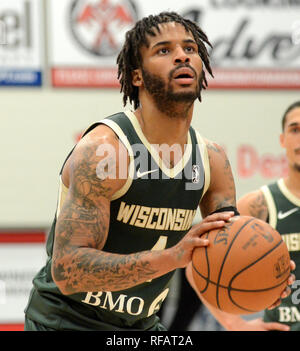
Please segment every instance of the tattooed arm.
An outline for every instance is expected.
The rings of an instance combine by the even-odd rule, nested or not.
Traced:
[[[211,179],[209,187],[200,204],[200,209],[203,217],[204,217],[218,209],[225,207],[232,206],[236,206],[236,194],[234,180],[232,174],[231,167],[228,159],[222,147],[221,147],[215,143],[208,141],[206,141],[209,159]]]
[[[162,272],[159,268],[159,257],[154,258],[156,253],[152,253],[152,262],[150,263],[150,253],[138,253],[130,255],[123,255],[113,254],[101,251],[105,244],[109,230],[110,208],[110,202],[113,194],[123,186],[127,179],[117,179],[118,170],[122,165],[128,168],[129,161],[126,149],[118,140],[113,132],[107,126],[99,126],[79,142],[66,165],[63,174],[63,182],[68,185],[69,190],[57,221],[53,254],[52,274],[55,282],[61,291],[66,294],[89,291],[111,291],[124,289],[155,277]],[[115,155],[111,154],[100,156],[99,148],[105,149],[108,144],[115,151]],[[119,164],[119,154],[123,161]]]
[[[238,209],[241,215],[250,216],[255,217],[264,221],[266,221],[268,217],[268,209],[266,201],[262,191],[258,190],[247,194],[240,199],[239,200],[237,204]]]
[[[92,291],[116,291],[129,288],[160,276],[180,267],[184,267],[190,262],[193,249],[197,246],[207,245],[207,242],[198,236],[207,231],[224,225],[225,215],[211,216],[191,230],[178,244],[171,248],[159,251],[144,251],[126,255],[104,252],[103,249],[109,232],[110,202],[113,194],[124,185],[127,179],[112,179],[111,175],[118,175],[121,164],[119,160],[123,160],[127,169],[129,161],[127,150],[118,140],[113,132],[107,126],[99,126],[82,139],[76,147],[65,166],[62,177],[64,184],[68,186],[69,190],[57,221],[53,252],[52,271],[53,278],[60,291],[64,294]],[[109,156],[110,164],[105,168],[105,156],[100,156],[99,146],[111,145],[117,154]]]

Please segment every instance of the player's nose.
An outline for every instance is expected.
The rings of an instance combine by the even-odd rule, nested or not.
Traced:
[[[177,47],[175,51],[174,52],[174,64],[187,63],[191,62],[190,61],[190,58],[182,47]]]

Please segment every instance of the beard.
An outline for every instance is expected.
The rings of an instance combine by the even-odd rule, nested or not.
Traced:
[[[188,65],[184,64],[179,66],[178,66],[169,73],[168,80],[167,84],[159,75],[153,74],[143,68],[142,69],[142,73],[145,89],[152,97],[157,108],[162,112],[169,115],[171,117],[183,116],[182,112],[182,108],[178,109],[179,105],[183,106],[187,110],[191,107],[195,100],[199,97],[200,93],[200,89],[202,76],[199,78],[197,86],[194,90],[183,92],[175,92],[171,85],[172,77],[174,73],[178,68],[187,67],[192,68]],[[195,75],[196,77],[196,73],[193,69]]]

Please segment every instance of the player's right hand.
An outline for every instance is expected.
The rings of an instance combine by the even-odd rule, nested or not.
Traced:
[[[222,212],[213,214],[208,216],[199,223],[193,226],[180,242],[172,248],[174,256],[178,262],[178,268],[186,267],[192,258],[192,254],[193,250],[197,247],[204,247],[209,245],[209,240],[202,237],[203,235],[211,230],[222,228],[234,215],[234,211],[229,211],[227,212]]]
[[[287,297],[291,294],[291,290],[290,286],[295,282],[296,278],[295,274],[291,273],[290,274],[287,280],[287,285],[283,292],[282,292],[280,296],[268,309],[271,310],[277,307],[281,304],[282,301],[281,300]],[[294,261],[292,260],[290,260],[290,270],[293,271],[296,269],[296,265]]]

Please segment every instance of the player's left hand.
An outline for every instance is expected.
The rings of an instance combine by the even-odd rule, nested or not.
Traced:
[[[287,282],[287,286],[283,292],[281,293],[280,298],[273,303],[268,309],[270,310],[275,308],[281,304],[281,300],[287,297],[291,294],[291,288],[288,286],[291,285],[295,282],[295,276],[292,272],[288,277]],[[291,271],[295,270],[296,266],[295,262],[291,260],[290,263],[290,269]]]

